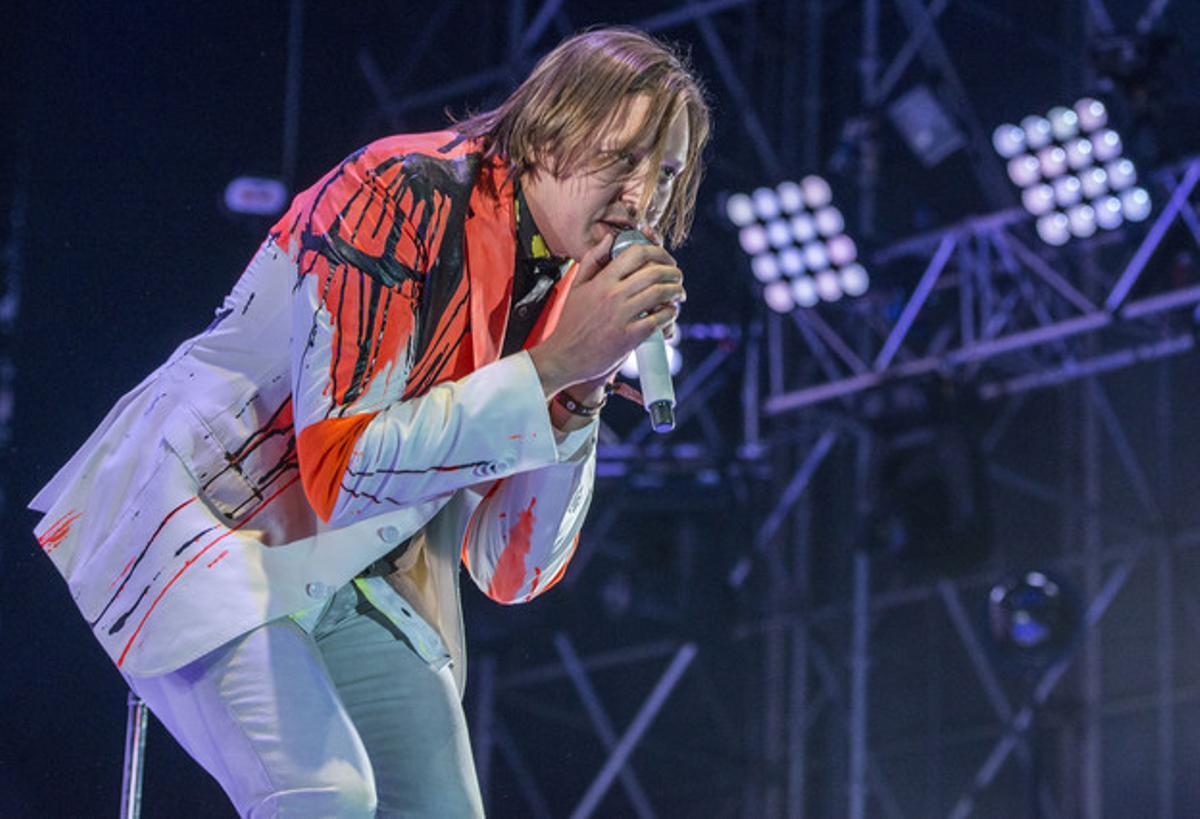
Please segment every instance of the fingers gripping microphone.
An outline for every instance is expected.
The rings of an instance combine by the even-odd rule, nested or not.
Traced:
[[[666,433],[675,427],[675,396],[667,357],[665,339],[661,329],[656,329],[652,335],[638,345],[635,351],[642,395],[652,428],[657,432]],[[621,252],[636,244],[653,244],[648,238],[638,230],[623,230],[616,236],[611,249],[611,257],[615,259]]]

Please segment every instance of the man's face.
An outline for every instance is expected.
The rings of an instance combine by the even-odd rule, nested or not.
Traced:
[[[561,177],[556,177],[544,170],[530,175],[522,183],[525,196],[539,229],[554,254],[578,260],[607,235],[629,228],[653,232],[669,200],[676,177],[682,172],[687,157],[689,136],[686,112],[682,105],[670,123],[660,164],[651,168],[653,144],[636,145],[626,153],[621,150],[637,131],[648,111],[648,96],[639,95],[631,98],[615,121],[618,125],[599,139],[598,148],[601,158]]]

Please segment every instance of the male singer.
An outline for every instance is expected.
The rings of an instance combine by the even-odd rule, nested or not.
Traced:
[[[557,583],[572,555],[591,495],[598,411],[615,370],[631,350],[659,327],[670,333],[684,294],[681,272],[665,248],[640,244],[609,260],[613,235],[631,227],[672,245],[685,239],[692,217],[710,118],[700,87],[683,60],[665,45],[635,30],[600,28],[562,42],[500,106],[433,133],[386,137],[352,154],[296,199],[265,240],[208,327],[117,403],[91,438],[30,505],[45,514],[36,532],[95,634],[133,688],[181,743],[221,784],[242,816],[482,815],[461,702],[465,664],[458,582],[460,560],[485,594],[502,603],[523,603]]]

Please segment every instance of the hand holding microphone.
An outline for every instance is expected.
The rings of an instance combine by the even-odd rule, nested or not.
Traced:
[[[648,414],[652,428],[657,432],[666,433],[675,427],[675,398],[663,331],[660,326],[634,349],[644,406]],[[637,244],[654,244],[638,230],[623,230],[614,240],[611,251],[611,257],[614,261],[620,253]]]
[[[603,397],[603,388],[630,353],[657,334],[658,340],[647,343],[639,365],[647,410],[655,428],[665,432],[674,423],[671,411],[674,401],[662,332],[675,321],[679,305],[686,297],[682,283],[683,275],[668,252],[636,231],[623,231],[620,245],[609,236],[592,248],[581,260],[553,334],[529,351],[548,399],[560,393],[581,404],[594,404]],[[656,342],[658,355],[653,354]]]

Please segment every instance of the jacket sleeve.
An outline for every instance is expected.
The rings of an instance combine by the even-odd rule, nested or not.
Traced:
[[[591,500],[595,466],[596,424],[567,436],[560,444],[560,451],[575,450],[573,455],[556,464],[512,476],[487,487],[470,490],[482,496],[471,516],[464,535],[462,559],[476,585],[493,600],[507,604],[527,602],[555,585],[561,578],[577,546],[580,532]]]
[[[368,148],[350,158],[298,199],[277,227],[278,241],[296,255],[298,276],[293,293],[292,360],[293,404],[301,478],[311,506],[326,521],[339,526],[369,515],[437,498],[483,482],[495,482],[495,500],[481,505],[483,517],[503,512],[534,488],[543,493],[534,508],[547,527],[552,508],[571,506],[542,488],[552,477],[526,478],[509,488],[505,479],[550,467],[553,473],[588,471],[570,458],[594,459],[594,442],[583,449],[557,443],[535,367],[527,353],[518,353],[472,371],[457,358],[471,353],[466,321],[469,290],[461,269],[435,269],[443,242],[462,242],[455,230],[466,202],[454,201],[453,186],[430,185],[428,177],[414,178],[403,161]]]

